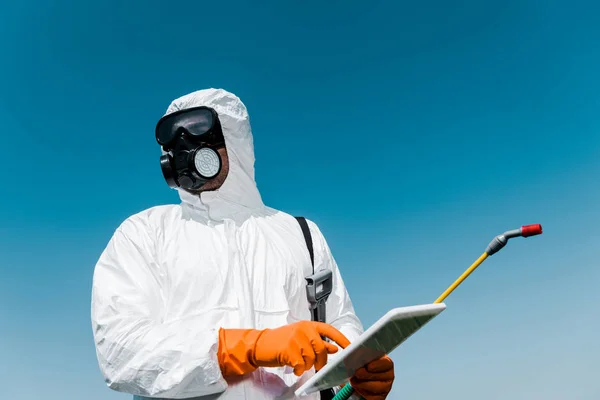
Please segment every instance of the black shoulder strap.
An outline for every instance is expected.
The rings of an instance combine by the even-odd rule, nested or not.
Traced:
[[[295,217],[299,224],[302,230],[306,243],[310,256],[312,267],[313,273],[314,275],[314,252],[312,238],[308,224],[304,217]],[[326,389],[320,391],[320,395],[322,400],[332,400],[335,396],[333,389]]]
[[[303,233],[309,253],[313,269],[313,275],[314,273],[314,254],[312,238],[308,224],[305,218],[303,217],[295,217],[298,222],[299,223]]]

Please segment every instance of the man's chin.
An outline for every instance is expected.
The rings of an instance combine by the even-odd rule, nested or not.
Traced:
[[[200,196],[201,193],[206,192],[216,191],[221,188],[224,183],[226,179],[226,176],[221,176],[219,175],[211,180],[207,181],[203,186],[198,189],[182,189],[186,192],[195,196]]]
[[[196,196],[200,196],[201,194],[205,192],[209,192],[218,190],[220,186],[212,185],[208,183],[204,185],[201,188],[193,190],[187,189],[183,189],[183,190],[192,195]]]

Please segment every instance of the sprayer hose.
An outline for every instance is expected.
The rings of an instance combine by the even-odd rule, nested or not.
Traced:
[[[347,400],[351,397],[354,392],[354,390],[350,384],[346,384],[333,398],[332,400]]]

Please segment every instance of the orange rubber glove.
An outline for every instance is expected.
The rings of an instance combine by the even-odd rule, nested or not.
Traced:
[[[326,364],[328,355],[338,352],[338,347],[331,343],[326,342],[323,337],[331,339],[341,347],[345,348],[350,344],[349,340],[340,332],[330,325],[324,323],[309,321],[300,321],[295,323],[274,329],[257,330],[251,329],[220,329],[218,357],[223,376],[243,375],[251,372],[260,367],[276,367],[289,366],[293,368],[295,375],[299,376],[314,366],[317,371]]]
[[[393,361],[389,357],[385,356],[377,360],[371,362],[364,367],[356,371],[350,382],[352,388],[366,400],[385,400],[391,389],[395,377]]]

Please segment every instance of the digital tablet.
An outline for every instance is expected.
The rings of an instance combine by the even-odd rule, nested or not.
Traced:
[[[347,347],[334,356],[322,369],[295,391],[295,396],[304,396],[322,390],[338,386],[348,381],[358,369],[375,360],[391,352],[409,337],[446,308],[445,303],[438,303],[397,308],[391,310],[371,326],[357,339]]]

